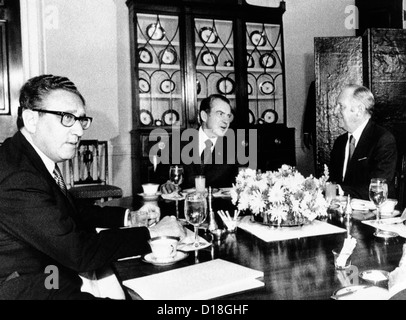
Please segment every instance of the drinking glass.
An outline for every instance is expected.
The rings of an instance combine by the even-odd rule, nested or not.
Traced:
[[[371,201],[375,204],[377,210],[376,219],[376,220],[378,224],[380,220],[380,208],[383,203],[387,200],[388,196],[388,186],[386,180],[387,179],[379,178],[372,178],[369,185],[369,197]],[[383,237],[385,233],[377,228],[376,232],[373,234],[378,237]]]
[[[182,166],[172,165],[174,166],[170,166],[169,174],[169,178],[171,182],[175,185],[176,197],[175,195],[176,207],[176,216],[179,221],[179,209],[178,198],[182,198],[182,196],[179,191],[180,190],[179,185],[182,183],[183,179],[183,168]]]
[[[194,227],[195,238],[194,243],[190,243],[189,246],[190,246],[197,250],[205,244],[199,241],[198,228],[205,220],[207,216],[207,203],[206,198],[204,194],[194,192],[187,195],[185,199],[184,210],[186,221]]]

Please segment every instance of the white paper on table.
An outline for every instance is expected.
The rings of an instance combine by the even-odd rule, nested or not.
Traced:
[[[135,292],[145,300],[202,300],[214,298],[237,292],[239,292],[264,286],[264,283],[257,278],[263,278],[263,272],[259,271],[220,259],[216,259],[210,261],[168,271],[124,281],[123,284]]]

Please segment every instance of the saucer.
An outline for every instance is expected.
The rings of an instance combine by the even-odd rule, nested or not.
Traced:
[[[380,216],[382,217],[380,218],[390,218],[395,217],[399,215],[400,215],[400,211],[398,210],[394,210],[394,211],[389,213],[385,213],[381,212]]]
[[[157,192],[157,193],[152,195],[148,195],[144,193],[139,193],[138,195],[144,198],[145,199],[151,200],[156,199],[162,194],[161,192]]]
[[[367,285],[353,285],[341,288],[335,291],[331,297],[332,299],[339,300],[387,300],[389,297],[389,291],[386,289],[380,287]]]
[[[365,281],[370,283],[374,285],[388,281],[389,277],[389,273],[388,271],[380,270],[368,270],[361,272],[358,276]]]
[[[176,255],[168,260],[162,261],[156,260],[152,253],[147,254],[143,256],[143,261],[155,265],[160,266],[164,266],[173,264],[186,258],[189,254],[185,252],[179,251],[177,251]]]

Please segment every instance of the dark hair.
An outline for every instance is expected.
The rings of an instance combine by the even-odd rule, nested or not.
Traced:
[[[74,84],[66,77],[56,76],[48,74],[34,77],[28,80],[23,86],[20,91],[18,115],[17,120],[17,128],[20,129],[24,126],[22,115],[23,109],[29,109],[40,108],[42,102],[47,95],[52,91],[60,89],[71,92],[75,94],[82,100],[83,104],[85,104],[85,100]]]
[[[218,99],[228,104],[232,110],[233,112],[233,108],[231,106],[229,99],[222,95],[218,94],[213,94],[205,98],[201,101],[199,112],[200,122],[202,122],[201,116],[200,115],[201,111],[205,111],[206,113],[210,113],[210,112],[213,107],[213,102]]]

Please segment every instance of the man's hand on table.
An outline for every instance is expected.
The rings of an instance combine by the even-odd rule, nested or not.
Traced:
[[[175,191],[176,189],[175,185],[170,181],[165,182],[167,183],[162,184],[160,188],[162,193],[165,194],[169,194]]]
[[[175,216],[166,216],[156,224],[148,228],[150,233],[151,238],[159,236],[170,236],[179,237],[180,239],[181,240],[185,238],[186,234],[186,232],[182,224],[177,220]]]

